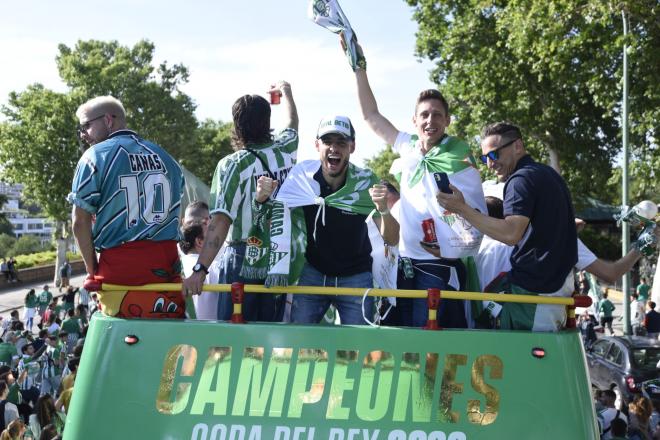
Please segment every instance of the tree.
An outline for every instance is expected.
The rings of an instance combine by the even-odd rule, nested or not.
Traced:
[[[395,159],[399,158],[399,155],[393,152],[391,145],[387,145],[385,149],[380,151],[370,159],[366,159],[365,162],[366,167],[372,170],[376,175],[382,179],[386,179],[396,187],[399,188],[399,184],[393,175],[390,174],[390,169],[392,164]]]
[[[59,53],[56,59],[59,74],[75,95],[79,104],[93,97],[103,95],[111,95],[119,99],[125,107],[129,126],[143,137],[159,144],[178,160],[190,159],[192,164],[197,154],[195,131],[198,123],[194,115],[195,105],[190,97],[179,90],[179,86],[186,83],[189,75],[186,67],[178,63],[170,67],[164,62],[156,69],[152,65],[155,46],[150,42],[143,40],[131,48],[119,45],[117,41],[106,42],[94,40],[78,42],[74,50],[63,44],[59,44]],[[194,167],[190,169],[193,173],[197,171]]]
[[[119,45],[116,41],[104,42],[91,40],[78,42],[74,49],[60,44],[56,63],[61,77],[70,89],[65,93],[56,93],[38,84],[29,86],[24,92],[11,92],[8,104],[1,109],[8,121],[0,124],[0,161],[3,165],[0,175],[10,181],[23,183],[30,198],[42,206],[46,214],[56,220],[57,266],[64,257],[70,228],[66,226],[71,208],[65,199],[70,190],[72,177],[80,154],[75,133],[77,123],[74,110],[82,103],[95,96],[110,94],[120,99],[126,108],[128,125],[142,136],[161,145],[192,172],[208,174],[209,163],[217,164],[217,158],[210,160],[210,154],[219,154],[223,144],[222,136],[229,138],[228,131],[221,123],[202,125],[200,132],[194,114],[195,106],[191,98],[179,90],[179,86],[188,81],[188,71],[183,65],[177,64],[170,67],[165,62],[156,68],[152,66],[154,45],[147,41],[141,41],[131,48]],[[207,141],[211,144],[200,144]]]
[[[0,234],[13,235],[13,227],[11,223],[6,216],[6,214],[1,211],[3,207],[7,202],[7,198],[5,194],[0,194]]]
[[[11,254],[11,250],[16,242],[16,238],[12,235],[2,233],[0,236],[0,258],[8,258]]]
[[[231,134],[232,124],[207,119],[199,124],[196,134],[196,142],[198,146],[195,157],[188,157],[180,159],[181,164],[191,171],[201,180],[205,183],[210,186],[216,166],[219,160],[225,156],[233,152],[231,145]]]
[[[417,36],[417,54],[435,61],[436,66],[431,76],[449,100],[454,118],[451,129],[462,137],[473,138],[486,123],[501,120],[513,121],[522,127],[527,145],[536,157],[543,160],[553,156],[559,158],[564,176],[574,194],[590,195],[610,201],[606,183],[611,174],[611,167],[621,148],[620,113],[623,41],[621,11],[625,10],[630,22],[630,73],[631,143],[635,148],[633,156],[646,165],[638,167],[639,177],[646,176],[645,181],[655,182],[660,165],[660,152],[657,145],[660,110],[660,59],[656,56],[660,45],[660,31],[657,0],[531,0],[527,1],[407,0],[419,25]],[[648,185],[640,185],[643,193]]]

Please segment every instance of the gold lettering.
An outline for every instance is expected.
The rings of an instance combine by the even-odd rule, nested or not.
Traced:
[[[187,407],[192,383],[182,381],[178,383],[175,390],[175,382],[183,377],[190,377],[194,375],[197,357],[197,352],[194,346],[183,344],[172,346],[166,355],[156,400],[156,408],[160,413],[174,415],[182,412]],[[178,379],[177,376],[177,367],[182,359]]]
[[[226,415],[229,389],[229,379],[231,376],[231,364],[229,360],[232,351],[231,347],[209,347],[208,356],[205,362],[195,394],[192,406],[190,412],[193,415],[202,415],[207,404],[213,404],[213,415]]]
[[[445,358],[445,362],[442,380],[438,412],[439,420],[457,424],[459,420],[459,413],[451,410],[453,398],[453,394],[461,394],[463,391],[463,383],[456,383],[456,371],[459,365],[466,365],[467,359],[467,355],[455,354],[448,354]]]
[[[235,397],[232,410],[232,416],[244,416],[249,395],[250,403],[249,416],[263,417],[270,401],[269,417],[281,417],[290,364],[290,357],[278,358],[273,354],[281,351],[281,348],[273,348],[266,370],[263,376],[264,347],[246,347],[244,353],[239,374],[237,389],[245,392],[246,394]]]
[[[472,365],[471,382],[472,388],[479,393],[484,395],[486,399],[484,413],[481,412],[481,402],[478,400],[468,400],[468,419],[470,423],[482,425],[487,425],[493,423],[498,416],[500,400],[499,392],[493,387],[485,382],[484,374],[484,370],[486,366],[490,367],[490,379],[502,379],[503,375],[503,364],[500,358],[494,355],[482,355],[477,358]]]

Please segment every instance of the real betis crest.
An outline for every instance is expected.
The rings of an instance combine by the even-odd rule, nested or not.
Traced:
[[[263,245],[263,241],[258,238],[254,236],[250,236],[247,240],[245,257],[248,261],[250,265],[255,265],[256,262],[266,255],[267,249]]]
[[[322,0],[316,0],[313,5],[313,9],[315,13],[324,17],[329,17],[329,6],[328,6],[326,1]]]

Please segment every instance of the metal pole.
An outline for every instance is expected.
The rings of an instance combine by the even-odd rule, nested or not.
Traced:
[[[623,151],[622,196],[622,206],[629,207],[629,189],[628,185],[629,181],[628,172],[629,155],[628,138],[628,71],[627,46],[626,39],[628,32],[628,25],[625,11],[622,10],[624,43],[623,48],[623,91],[622,114],[622,131]],[[625,335],[631,335],[632,333],[630,318],[630,276],[628,271],[623,276],[622,282],[624,315],[623,330]],[[628,254],[630,245],[629,238],[629,226],[627,222],[622,222],[622,257]]]

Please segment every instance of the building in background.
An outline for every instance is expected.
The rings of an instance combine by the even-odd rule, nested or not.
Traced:
[[[31,216],[27,210],[21,209],[19,204],[23,190],[23,186],[19,184],[11,185],[0,181],[0,194],[5,194],[8,200],[0,209],[0,213],[3,213],[13,226],[14,234],[18,239],[24,235],[32,235],[37,237],[43,245],[51,241],[54,228],[54,222],[48,218]]]

